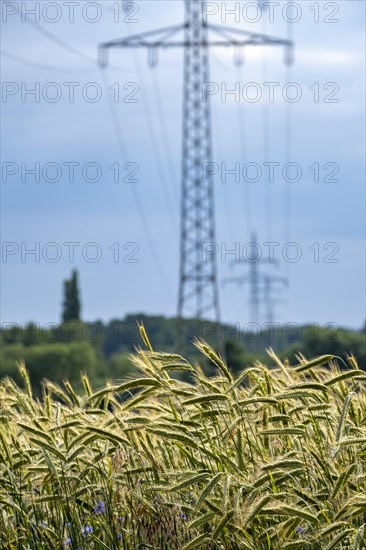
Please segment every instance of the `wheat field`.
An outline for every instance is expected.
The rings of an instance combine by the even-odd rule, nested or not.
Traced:
[[[268,366],[258,363],[247,367],[235,378],[215,351],[201,340],[194,344],[217,368],[217,376],[206,377],[199,365],[192,365],[179,355],[154,352],[144,330],[140,327],[146,350],[139,349],[131,359],[140,372],[139,378],[118,381],[95,391],[86,376],[82,375],[84,391],[78,395],[66,380],[62,388],[45,381],[42,401],[33,397],[25,366],[19,365],[25,387],[20,388],[9,378],[0,382],[1,418],[0,439],[0,542],[3,549],[166,549],[321,550],[366,548],[366,374],[351,355],[345,365],[342,359],[326,356],[308,360],[299,355],[296,366],[284,363],[269,349]],[[174,375],[175,371],[189,371],[193,383],[183,382]]]

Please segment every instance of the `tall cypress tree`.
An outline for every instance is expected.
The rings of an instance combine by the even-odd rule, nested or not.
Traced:
[[[62,322],[76,321],[80,321],[80,305],[77,270],[73,270],[72,275],[70,280],[64,280],[64,296]]]

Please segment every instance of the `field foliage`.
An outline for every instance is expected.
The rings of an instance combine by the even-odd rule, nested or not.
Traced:
[[[66,380],[62,387],[45,382],[43,399],[34,399],[24,364],[20,366],[22,389],[9,378],[1,380],[0,469],[0,547],[8,549],[163,549],[321,550],[366,548],[366,373],[358,368],[355,358],[349,357],[347,364],[331,355],[309,360],[300,355],[296,366],[281,362],[271,350],[267,366],[257,362],[234,377],[218,354],[201,340],[195,344],[217,369],[216,377],[206,377],[198,365],[192,365],[179,355],[154,352],[141,326],[146,351],[138,350],[131,359],[141,374],[139,378],[122,380],[101,389],[93,389],[86,376],[82,376],[84,391],[77,395]],[[192,384],[178,380],[174,372],[190,372]]]

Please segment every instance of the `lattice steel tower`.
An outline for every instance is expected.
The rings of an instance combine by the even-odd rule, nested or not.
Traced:
[[[208,314],[212,314],[218,323],[220,319],[216,263],[215,254],[207,255],[206,262],[203,261],[203,243],[215,242],[214,199],[214,188],[212,175],[202,178],[202,168],[205,163],[212,161],[212,145],[210,103],[207,97],[205,102],[202,96],[203,83],[209,82],[209,62],[207,38],[207,28],[202,19],[202,0],[186,0],[185,43],[192,45],[184,50],[184,91],[182,169],[181,222],[179,298],[178,302],[178,318],[188,315],[201,319]]]

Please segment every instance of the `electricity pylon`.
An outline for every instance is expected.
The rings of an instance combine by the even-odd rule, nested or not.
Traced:
[[[272,294],[274,290],[280,290],[274,286],[277,283],[287,286],[288,282],[288,278],[265,274],[263,277],[264,288],[263,289],[263,295],[264,301],[266,305],[267,311],[267,322],[271,325],[273,324],[275,319],[274,310],[274,302],[280,302],[280,300],[273,298]]]
[[[108,50],[116,48],[147,48],[150,65],[156,67],[159,49],[174,48],[184,48],[183,115],[182,169],[181,184],[180,272],[179,279],[178,310],[178,319],[182,319],[184,315],[190,315],[202,320],[203,315],[213,315],[216,322],[220,321],[216,257],[212,254],[207,261],[203,261],[203,244],[215,241],[214,195],[212,175],[202,178],[202,165],[212,161],[212,141],[210,107],[209,98],[202,98],[203,84],[209,80],[209,61],[208,48],[213,47],[225,47],[232,46],[234,50],[234,61],[238,59],[238,51],[249,46],[283,46],[285,50],[285,63],[291,63],[293,46],[292,41],[220,25],[209,24],[204,15],[205,2],[201,0],[185,0],[185,20],[183,24],[172,26],[106,42],[99,46],[99,65],[104,68],[108,62]]]
[[[286,278],[267,274],[260,273],[260,266],[263,264],[270,264],[278,267],[279,261],[260,257],[255,251],[257,244],[256,235],[253,231],[248,248],[252,251],[244,258],[240,258],[239,262],[233,262],[232,265],[236,263],[246,263],[249,267],[249,275],[225,278],[223,283],[234,283],[241,285],[248,282],[250,286],[251,322],[255,323],[259,323],[259,306],[263,296],[263,301],[266,306],[266,310],[267,322],[272,324],[274,320],[273,306],[275,301],[272,295],[275,283],[281,283],[286,286],[288,282]]]
[[[249,282],[250,288],[250,294],[251,316],[250,322],[258,324],[259,320],[260,287],[262,276],[260,272],[260,265],[265,264],[277,264],[276,260],[271,261],[268,259],[259,257],[255,252],[255,248],[257,245],[257,241],[255,232],[253,232],[251,238],[248,248],[252,251],[246,255],[247,257],[240,258],[239,262],[233,262],[233,266],[236,263],[246,263],[249,267],[249,274],[244,276],[229,277],[224,279],[224,284],[229,283],[234,283],[241,285]]]

